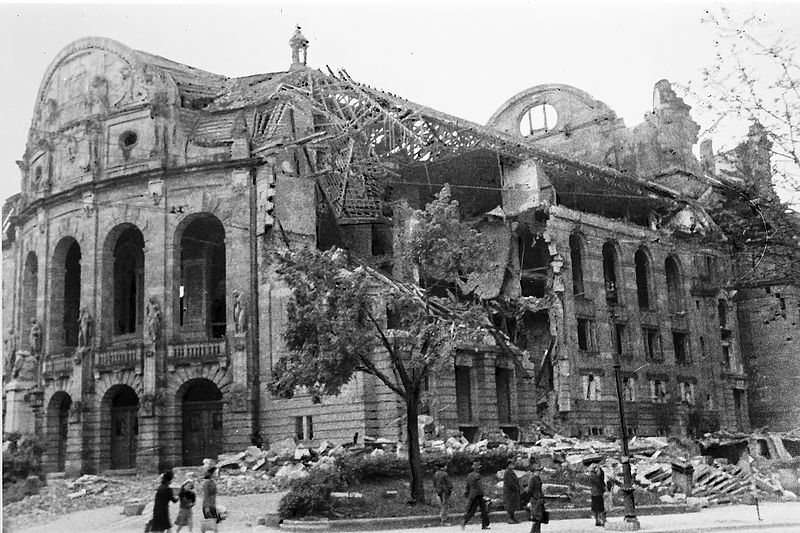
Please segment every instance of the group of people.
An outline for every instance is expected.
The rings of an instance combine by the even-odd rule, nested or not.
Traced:
[[[193,531],[193,509],[197,498],[194,483],[191,479],[185,481],[182,485],[179,492],[175,494],[171,486],[174,476],[173,470],[168,470],[161,475],[160,484],[156,492],[152,518],[145,531],[154,532],[172,532],[172,523],[170,519],[169,504],[179,502],[179,509],[175,522],[177,528],[176,533],[180,532],[183,527],[187,527],[189,531]],[[202,494],[202,511],[204,519],[215,519],[218,524],[223,518],[216,503],[217,487],[214,477],[217,469],[213,466],[206,466],[203,471]]]
[[[512,460],[508,462],[504,475],[504,503],[509,516],[509,523],[518,523],[515,514],[520,510],[523,497],[530,500],[530,516],[533,523],[531,533],[541,533],[541,524],[547,522],[547,513],[545,509],[542,481],[540,475],[542,468],[539,464],[532,464],[525,491],[521,490],[520,482],[513,468],[516,463]],[[480,472],[481,464],[475,461],[472,466],[471,472],[467,475],[464,495],[467,500],[467,507],[461,525],[463,530],[477,510],[480,509],[482,529],[490,529],[487,501]],[[449,462],[434,474],[434,488],[440,501],[440,518],[443,525],[446,521],[450,497],[453,491],[453,485],[448,473]]]
[[[538,462],[531,465],[524,489],[514,469],[515,461],[510,459],[503,474],[503,499],[508,518],[508,523],[514,524],[519,523],[515,513],[523,508],[525,499],[530,501],[531,533],[541,533],[541,525],[549,522],[549,514],[545,508],[545,501],[540,474],[543,468]],[[461,525],[463,530],[477,510],[480,509],[482,529],[490,529],[487,501],[480,473],[481,463],[475,462],[472,466],[472,471],[467,475],[464,495],[468,501]],[[598,465],[594,464],[588,468],[589,482],[591,493],[591,509],[595,519],[595,526],[604,526],[606,519],[604,496],[607,487],[603,470]],[[449,463],[440,468],[434,475],[434,487],[440,502],[440,518],[442,525],[446,522],[450,497],[453,491],[453,485],[448,473]]]

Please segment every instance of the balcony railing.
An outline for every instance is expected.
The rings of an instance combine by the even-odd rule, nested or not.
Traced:
[[[200,342],[176,344],[167,346],[167,364],[185,364],[197,362],[217,362],[227,357],[226,339]]]
[[[70,375],[73,370],[73,357],[69,355],[63,355],[61,356],[52,356],[45,360],[43,366],[43,373],[45,377],[56,377]]]
[[[140,343],[140,345],[100,352],[97,354],[96,367],[98,371],[110,370],[133,369],[142,366],[143,358],[143,347]]]

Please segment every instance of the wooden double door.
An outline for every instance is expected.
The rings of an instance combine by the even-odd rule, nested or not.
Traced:
[[[183,401],[183,466],[201,465],[205,457],[215,459],[222,449],[221,443],[223,438],[222,427],[222,401]]]
[[[111,465],[111,470],[130,469],[135,468],[136,464],[138,433],[138,405],[132,406],[120,406],[112,407],[111,412]]]

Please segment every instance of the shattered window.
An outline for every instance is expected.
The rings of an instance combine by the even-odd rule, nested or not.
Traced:
[[[572,273],[573,293],[578,296],[585,296],[583,275],[582,254],[583,254],[581,241],[578,235],[572,234],[569,239],[570,255],[571,269]]]
[[[598,401],[602,400],[602,385],[600,376],[597,376],[593,374],[586,374],[582,376],[584,396],[583,400]]]
[[[646,355],[649,359],[660,359],[662,358],[660,342],[660,335],[658,329],[646,327],[643,330],[643,338]]]

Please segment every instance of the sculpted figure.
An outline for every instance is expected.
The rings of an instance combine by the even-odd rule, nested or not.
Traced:
[[[244,295],[239,291],[234,291],[233,317],[234,319],[235,333],[244,333],[247,328],[247,314],[246,303],[244,300]]]
[[[15,359],[17,348],[17,342],[14,330],[10,328],[4,342],[4,363],[3,374],[6,379],[10,376],[14,368]]]
[[[96,75],[90,84],[88,98],[89,112],[92,114],[98,113],[103,114],[107,113],[109,106],[109,92],[108,81],[104,78]]]
[[[78,345],[81,348],[86,348],[90,346],[92,333],[92,318],[88,310],[83,306],[80,311],[79,318]]]
[[[38,323],[36,318],[32,318],[31,323],[29,335],[29,345],[30,351],[33,355],[37,355],[41,353],[42,343],[42,331],[41,327]]]
[[[15,361],[14,369],[12,374],[12,378],[22,381],[35,381],[38,364],[38,358],[33,354],[26,351],[20,351]]]
[[[151,297],[148,302],[147,307],[147,334],[152,344],[156,344],[161,335],[162,321],[162,315],[160,309],[160,305],[156,297]]]

